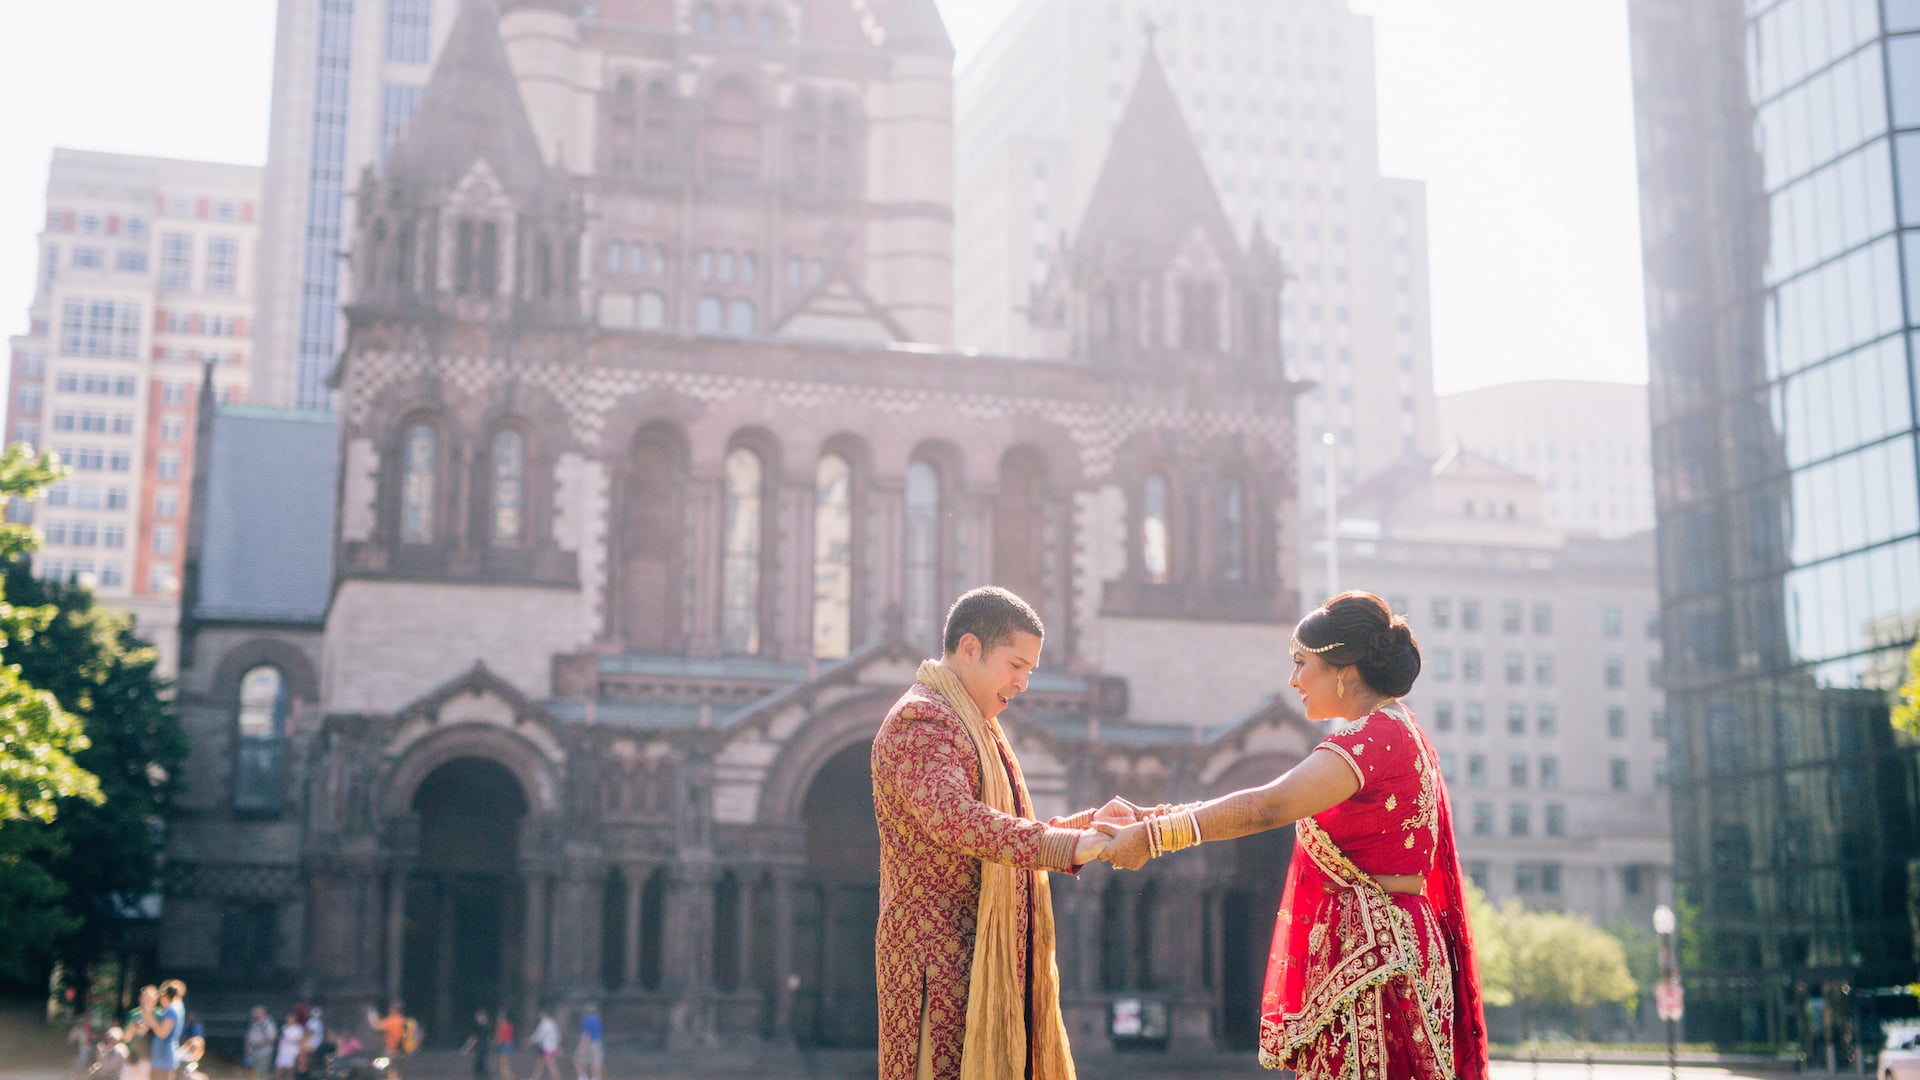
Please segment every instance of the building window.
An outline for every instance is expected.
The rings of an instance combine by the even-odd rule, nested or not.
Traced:
[[[1610,707],[1607,711],[1607,730],[1610,738],[1621,739],[1626,738],[1626,709],[1618,707]]]
[[[161,442],[168,444],[176,444],[182,441],[184,433],[184,418],[176,414],[170,414],[162,417],[161,428]]]
[[[1476,599],[1463,599],[1460,606],[1461,626],[1463,630],[1476,631],[1480,629],[1481,623],[1481,610],[1480,601]]]
[[[1524,654],[1516,652],[1508,652],[1504,658],[1505,681],[1509,685],[1524,685],[1526,676],[1526,667]]]
[[[187,233],[168,232],[162,234],[160,273],[160,289],[172,291],[184,291],[190,289],[191,283],[193,256],[193,237]]]
[[[1489,837],[1493,835],[1494,808],[1492,802],[1474,802],[1471,809],[1471,834],[1480,837]]]
[[[1539,759],[1539,786],[1546,789],[1557,788],[1559,784],[1559,762],[1557,757],[1548,756]]]
[[[698,303],[696,328],[700,333],[717,335],[725,332],[725,303],[719,296],[701,296]]]
[[[1554,660],[1552,654],[1538,654],[1535,658],[1535,681],[1537,685],[1546,686],[1552,685],[1554,681]]]
[[[752,91],[742,84],[731,82],[717,87],[707,104],[703,149],[706,180],[716,185],[750,185],[758,180],[761,152],[758,107]]]
[[[1557,736],[1557,707],[1552,704],[1541,704],[1536,706],[1536,721],[1538,734],[1545,736]]]
[[[407,544],[429,544],[435,541],[435,522],[437,503],[438,433],[433,426],[424,423],[413,425],[407,430],[403,445],[400,527],[400,541]]]
[[[491,449],[491,538],[494,546],[507,547],[517,546],[525,542],[526,506],[526,437],[518,430],[507,428],[496,432]]]
[[[182,458],[178,451],[161,451],[156,458],[156,474],[158,479],[169,481],[180,479]]]
[[[1525,735],[1527,728],[1527,710],[1524,704],[1510,702],[1507,706],[1507,729],[1509,734],[1516,735]]]
[[[1669,738],[1669,726],[1666,710],[1657,708],[1652,710],[1650,716],[1651,724],[1650,728],[1652,737],[1656,740],[1664,741]]]
[[[1450,599],[1442,597],[1436,597],[1432,599],[1431,607],[1430,626],[1435,629],[1447,629],[1450,625],[1452,608]]]
[[[1618,606],[1608,605],[1601,608],[1601,630],[1604,638],[1617,638],[1621,636],[1622,628],[1622,612]]]
[[[152,552],[158,556],[171,556],[175,553],[176,541],[176,531],[174,526],[161,525],[154,528],[152,532]]]
[[[1552,633],[1553,625],[1553,610],[1551,604],[1545,603],[1536,603],[1532,610],[1532,625],[1533,633],[1537,635],[1547,635]]]
[[[280,809],[283,757],[289,701],[286,681],[280,669],[271,665],[259,665],[247,671],[241,680],[236,724],[238,745],[233,797],[236,810],[254,813],[270,813]]]
[[[1512,803],[1509,808],[1509,835],[1513,837],[1528,837],[1531,832],[1531,825],[1530,805],[1523,803]]]
[[[666,304],[664,294],[650,290],[639,294],[637,308],[637,325],[643,329],[660,329],[666,325]]]
[[[142,320],[139,302],[76,298],[65,300],[62,309],[61,350],[65,355],[128,360],[137,359]]]
[[[1436,680],[1447,681],[1451,679],[1453,666],[1451,650],[1439,649],[1434,651],[1432,658],[1433,675]]]
[[[1435,704],[1434,719],[1434,729],[1438,732],[1450,732],[1454,725],[1454,710],[1452,701],[1440,701]]]
[[[1523,789],[1528,786],[1529,766],[1529,759],[1523,755],[1514,755],[1510,757],[1509,778],[1509,786],[1518,789]]]
[[[940,524],[943,496],[940,474],[932,463],[917,458],[909,466],[906,478],[906,575],[905,606],[906,628],[912,641],[934,641],[940,631]]]
[[[1479,683],[1482,678],[1482,653],[1476,649],[1468,649],[1462,651],[1462,663],[1461,668],[1463,681],[1470,683]]]
[[[721,605],[721,633],[723,649],[732,654],[752,655],[760,652],[760,596],[764,506],[764,468],[760,455],[744,447],[732,450],[725,460],[725,493]]]
[[[1488,781],[1486,760],[1484,755],[1471,753],[1468,757],[1468,786],[1479,787],[1485,787]]]
[[[208,293],[229,294],[234,293],[237,278],[238,240],[229,236],[214,236],[209,238],[207,271],[205,289]]]
[[[391,63],[415,65],[426,65],[430,59],[431,33],[431,0],[389,0],[386,34],[386,59]]]
[[[1482,734],[1485,730],[1485,708],[1482,702],[1475,701],[1464,704],[1464,727],[1467,734]]]
[[[814,513],[813,616],[813,655],[822,659],[836,659],[846,656],[851,646],[853,516],[851,491],[852,469],[847,459],[837,453],[823,456],[817,465]]]
[[[1220,481],[1216,528],[1217,569],[1220,580],[1226,583],[1239,583],[1246,580],[1247,552],[1245,483],[1237,477],[1227,477]]]
[[[1544,832],[1546,836],[1557,838],[1567,836],[1566,821],[1566,807],[1562,804],[1547,804],[1544,809]],[[1543,782],[1543,787],[1548,785]]]
[[[1624,687],[1624,659],[1617,657],[1607,657],[1604,662],[1604,686],[1611,688]]]
[[[756,305],[750,300],[735,298],[728,303],[726,333],[736,336],[750,336],[757,332],[757,314]]]
[[[1616,758],[1609,761],[1609,772],[1610,786],[1612,790],[1623,792],[1629,790],[1629,762],[1624,759]]]
[[[1505,634],[1520,634],[1524,627],[1524,613],[1522,604],[1517,601],[1507,601],[1502,603],[1502,629]]]
[[[1540,865],[1540,882],[1541,892],[1548,895],[1558,895],[1561,891],[1562,883],[1561,879],[1562,869],[1559,863],[1548,862]]]
[[[154,505],[155,518],[169,520],[178,516],[178,493],[177,489],[166,488],[156,490]]]
[[[1141,539],[1141,555],[1143,568],[1148,581],[1163,583],[1170,579],[1170,485],[1166,476],[1158,472],[1149,472],[1143,482]]]
[[[1538,874],[1537,867],[1530,863],[1520,863],[1515,866],[1515,886],[1516,892],[1525,895],[1531,895],[1538,891]]]

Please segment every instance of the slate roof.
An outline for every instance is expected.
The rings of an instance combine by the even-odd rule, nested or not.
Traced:
[[[325,617],[331,586],[338,430],[335,414],[224,405],[211,420],[200,491],[202,504],[193,511],[202,521],[194,617],[206,621],[246,621],[319,624]]]
[[[1157,268],[1171,259],[1196,223],[1203,228],[1223,258],[1236,262],[1244,254],[1155,50],[1148,48],[1124,114],[1117,124],[1103,165],[1076,233],[1076,253],[1094,257],[1105,244],[1118,243],[1129,258]]]
[[[391,152],[386,174],[398,184],[420,186],[433,191],[450,190],[482,159],[510,190],[523,195],[544,190],[555,182],[546,165],[498,31],[499,14],[495,0],[467,0],[462,5],[406,134]]]

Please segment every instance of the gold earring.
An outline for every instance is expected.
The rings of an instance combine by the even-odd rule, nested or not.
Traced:
[[[1343,676],[1336,675],[1336,694],[1340,697],[1344,698],[1344,683]]]

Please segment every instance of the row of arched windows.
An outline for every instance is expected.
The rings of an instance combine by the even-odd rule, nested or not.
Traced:
[[[675,114],[680,101],[663,78],[649,81],[643,92],[632,76],[617,78],[605,101],[605,169],[613,176],[657,182],[678,179],[678,163],[682,158],[675,148]],[[720,80],[700,102],[697,153],[703,183],[724,186],[750,186],[761,181],[765,164],[765,127],[760,95],[742,78]],[[857,176],[854,166],[859,129],[857,110],[846,100],[819,101],[811,95],[801,95],[788,115],[787,127],[790,146],[784,173],[796,192],[842,197],[853,193]]]
[[[524,547],[528,541],[528,444],[523,428],[511,422],[498,426],[489,437],[482,475],[485,543],[493,548]],[[438,425],[423,419],[408,424],[403,434],[399,481],[398,537],[400,544],[421,546],[441,543],[444,494],[442,487],[443,439]]]
[[[1193,544],[1201,541],[1196,529],[1181,529],[1171,473],[1156,468],[1147,472],[1142,480],[1138,534],[1138,557],[1141,570],[1148,583],[1163,584],[1176,580],[1180,566],[1177,536],[1188,537]],[[1207,569],[1214,580],[1230,586],[1252,580],[1249,495],[1246,481],[1238,475],[1225,475],[1216,479],[1206,511],[1210,516],[1211,560]]]

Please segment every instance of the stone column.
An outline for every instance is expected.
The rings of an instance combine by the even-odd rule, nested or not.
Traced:
[[[689,607],[685,614],[689,653],[695,656],[716,656],[721,650],[719,620],[721,524],[724,507],[723,480],[696,468],[687,482],[685,503],[687,516],[682,571],[686,579]]]
[[[389,1001],[400,996],[403,983],[403,969],[406,896],[410,867],[403,863],[394,863],[387,873],[386,921],[385,934],[386,952],[384,964],[384,989]]]
[[[735,985],[741,992],[751,989],[752,955],[754,912],[758,891],[757,882],[750,881],[739,886],[737,902],[735,906],[736,924],[732,931],[737,935]]]
[[[773,925],[774,937],[773,960],[773,1034],[776,1039],[791,1040],[794,1036],[792,1010],[794,961],[795,903],[794,891],[799,877],[798,868],[780,867],[773,872]]]
[[[525,935],[522,977],[524,992],[530,1004],[535,1008],[544,995],[546,984],[546,964],[548,917],[548,880],[542,867],[528,866],[522,870],[525,893]]]
[[[643,911],[642,897],[651,867],[643,863],[630,863],[623,866],[622,875],[627,884],[625,899],[624,953],[621,984],[624,989],[631,990],[640,987],[640,966]]]
[[[674,866],[665,911],[666,987],[677,999],[672,1008],[668,1036],[668,1048],[685,1051],[717,1046],[712,968],[714,939],[714,888],[718,873],[710,854],[700,853]]]

